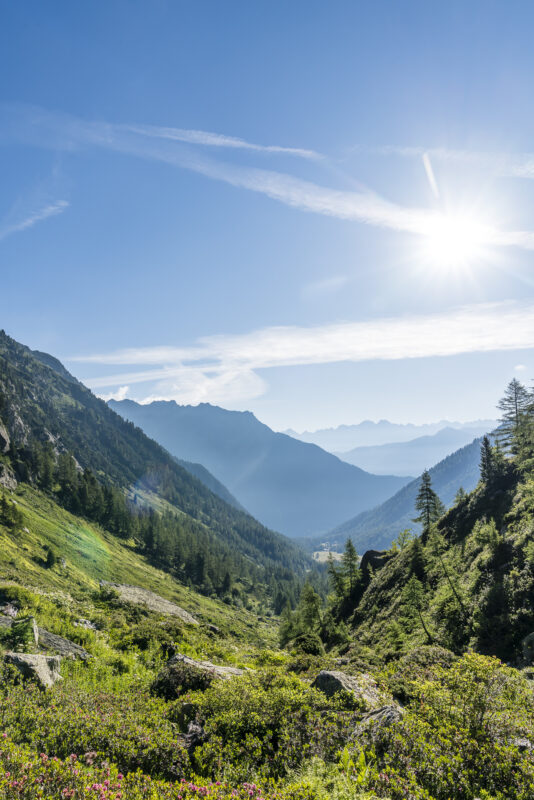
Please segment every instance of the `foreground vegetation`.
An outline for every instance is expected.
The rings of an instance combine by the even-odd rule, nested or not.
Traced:
[[[366,702],[342,691],[330,698],[309,684],[320,668],[338,666],[339,655],[311,656],[296,650],[289,652],[235,646],[209,636],[207,632],[175,623],[124,605],[115,599],[95,600],[93,617],[106,625],[84,640],[94,657],[87,663],[63,662],[64,681],[44,692],[4,665],[0,682],[0,797],[10,798],[181,798],[309,800],[378,797],[400,800],[404,798],[526,800],[534,795],[534,758],[532,752],[534,709],[532,685],[522,673],[490,657],[469,653],[459,657],[439,647],[423,646],[373,672],[384,697],[402,697],[406,710],[393,725],[383,726],[365,722]],[[181,650],[201,657],[249,667],[245,674],[198,689],[186,688],[167,700],[156,693],[154,679],[169,652],[169,641]],[[43,597],[4,586],[2,596],[27,603],[21,611],[46,613]],[[192,748],[187,733],[193,720],[203,734]],[[362,664],[352,658],[342,665],[346,673],[359,673]],[[3,647],[10,646],[5,633]]]

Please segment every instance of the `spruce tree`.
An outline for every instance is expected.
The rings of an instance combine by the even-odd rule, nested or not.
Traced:
[[[460,486],[457,491],[455,497],[455,504],[457,505],[462,502],[468,497],[467,493],[464,488]]]
[[[415,504],[415,509],[421,513],[412,521],[421,523],[423,528],[422,535],[423,541],[426,541],[432,524],[444,513],[445,507],[436,493],[432,488],[431,477],[426,469],[422,474],[420,487]]]
[[[532,405],[532,399],[527,389],[515,377],[507,386],[503,397],[498,404],[498,408],[502,411],[502,415],[497,433],[499,439],[508,450],[514,455],[518,453],[522,447],[528,420],[528,415]]]
[[[342,564],[344,576],[348,585],[349,594],[352,593],[357,580],[359,567],[359,560],[357,552],[351,539],[350,538],[346,540],[345,550],[342,557]]]
[[[480,471],[481,481],[487,485],[491,483],[495,477],[496,467],[494,453],[488,436],[486,434],[483,438],[481,446]]]

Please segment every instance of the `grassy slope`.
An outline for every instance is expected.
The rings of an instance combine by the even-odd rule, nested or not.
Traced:
[[[200,595],[177,582],[169,575],[153,567],[126,543],[122,542],[99,527],[68,513],[43,494],[27,486],[20,486],[16,493],[5,493],[17,501],[24,516],[24,526],[29,530],[13,537],[0,525],[0,581],[8,581],[50,593],[66,593],[75,598],[83,599],[89,593],[98,589],[100,580],[132,584],[148,589],[180,605],[200,620],[218,625],[224,632],[268,643],[274,640],[273,626],[266,622],[259,622],[255,615],[243,609],[230,608],[222,603]],[[45,545],[50,545],[66,562],[66,566],[57,565],[51,569],[44,568]]]

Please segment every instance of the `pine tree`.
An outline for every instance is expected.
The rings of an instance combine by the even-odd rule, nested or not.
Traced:
[[[302,589],[297,610],[298,617],[302,624],[302,632],[314,630],[321,623],[321,599],[310,584],[306,583]]]
[[[427,469],[422,473],[421,482],[415,505],[415,509],[421,513],[412,521],[421,523],[423,528],[422,535],[423,541],[426,541],[432,524],[444,513],[445,507],[436,493],[432,488],[431,477]]]
[[[350,538],[346,540],[345,549],[342,558],[342,565],[344,576],[348,585],[349,594],[351,594],[353,590],[357,580],[359,568],[359,560],[357,552],[351,539]]]
[[[515,377],[507,386],[503,397],[498,404],[498,408],[503,412],[497,432],[498,438],[512,454],[517,454],[523,445],[528,419],[528,413],[532,405],[532,400],[528,391]]]
[[[333,590],[336,596],[341,600],[345,594],[345,588],[343,576],[340,569],[336,567],[332,553],[329,553],[328,558],[328,573]]]
[[[488,436],[486,434],[483,438],[481,446],[480,471],[481,481],[487,485],[491,483],[495,476],[495,460],[493,450]]]
[[[455,497],[455,504],[457,505],[462,502],[468,497],[467,493],[464,488],[460,486],[457,491]]]

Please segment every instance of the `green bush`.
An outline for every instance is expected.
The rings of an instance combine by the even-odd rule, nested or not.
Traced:
[[[192,695],[190,699],[196,707],[196,713],[210,739],[193,753],[196,766],[204,776],[235,781],[248,780],[252,775],[262,779],[280,778],[313,756],[334,759],[339,748],[348,737],[356,719],[352,710],[346,710],[294,676],[266,669],[224,682],[216,682],[202,694]]]
[[[318,634],[311,632],[306,632],[296,637],[293,643],[296,649],[306,654],[319,656],[324,655],[325,652],[323,644]]]

